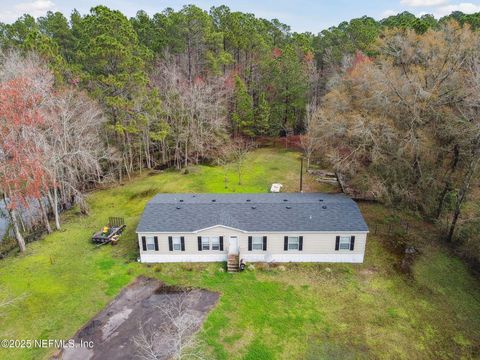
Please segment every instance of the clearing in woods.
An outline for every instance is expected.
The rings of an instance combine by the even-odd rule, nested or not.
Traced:
[[[370,234],[367,242],[366,261],[362,265],[340,264],[288,264],[284,266],[257,265],[255,270],[236,274],[224,273],[224,264],[172,264],[148,265],[137,263],[137,244],[134,231],[146,202],[157,192],[265,192],[274,181],[284,184],[284,191],[298,191],[299,152],[265,147],[251,152],[244,163],[242,184],[238,184],[235,163],[226,167],[208,166],[192,166],[186,175],[173,170],[157,173],[143,173],[131,181],[113,188],[93,192],[88,198],[91,209],[89,216],[83,216],[74,210],[64,213],[64,231],[54,233],[37,242],[28,245],[26,255],[12,256],[0,261],[0,298],[20,297],[15,304],[0,309],[0,338],[21,339],[69,339],[92,319],[128,284],[141,275],[158,279],[168,284],[202,288],[221,294],[216,307],[208,314],[199,335],[207,345],[208,358],[223,359],[284,359],[433,358],[437,359],[478,358],[480,353],[480,288],[478,280],[470,275],[463,263],[440,246],[429,226],[414,216],[388,209],[378,204],[360,204],[369,226],[407,217],[417,237],[424,239],[424,246],[409,276],[398,271],[400,257],[391,250],[389,235]],[[90,243],[91,234],[103,225],[110,215],[125,217],[127,228],[118,246],[96,247]],[[45,358],[53,354],[55,349],[0,349],[0,358],[17,359]],[[327,191],[335,189],[316,183],[306,175],[305,191]]]

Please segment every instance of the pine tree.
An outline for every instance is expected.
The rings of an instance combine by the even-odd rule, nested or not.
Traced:
[[[253,102],[252,98],[248,92],[245,84],[238,75],[235,78],[234,105],[234,113],[232,114],[232,118],[234,134],[236,135],[240,134],[248,136],[255,136],[254,127],[254,120],[253,122],[254,115],[253,106]]]
[[[261,93],[258,101],[258,105],[256,110],[255,123],[255,128],[256,134],[261,135],[265,135],[269,133],[270,117],[270,106],[266,98],[265,93]]]

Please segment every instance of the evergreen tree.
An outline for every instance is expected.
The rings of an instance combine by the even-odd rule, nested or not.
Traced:
[[[0,31],[1,35],[0,42],[0,48],[6,49],[9,48],[17,48],[22,46],[29,33],[34,30],[38,30],[38,26],[36,23],[34,18],[30,15],[24,15],[11,24],[4,24],[0,23]]]
[[[48,12],[45,17],[38,18],[38,25],[41,32],[53,40],[59,47],[61,53],[67,61],[73,61],[75,41],[72,31],[67,20],[61,12]]]
[[[297,54],[297,49],[292,45],[288,45],[281,49],[275,49],[274,53],[270,61],[265,64],[265,88],[269,88],[271,92],[271,114],[270,129],[272,134],[277,135],[282,133],[285,134],[294,131],[298,131],[302,130],[303,118],[305,111],[308,86],[306,75],[302,62],[304,55],[300,50]]]
[[[256,110],[255,123],[255,130],[256,134],[261,135],[265,135],[269,133],[270,119],[270,106],[267,100],[264,92],[262,92],[259,98],[258,103]]]
[[[43,34],[39,30],[35,29],[30,31],[21,47],[19,47],[27,52],[31,51],[35,52],[43,58],[47,63],[49,67],[53,72],[55,76],[55,82],[59,84],[63,83],[66,77],[66,73],[68,66],[64,58],[61,54],[58,44],[51,38]]]
[[[241,134],[249,136],[255,136],[253,119],[254,115],[253,106],[253,102],[252,98],[248,92],[245,84],[243,80],[237,75],[235,78],[234,105],[234,111],[232,115],[233,129],[235,135]]]
[[[77,60],[81,65],[85,74],[83,78],[83,83],[101,103],[109,116],[110,124],[109,128],[114,131],[118,145],[123,153],[123,167],[129,175],[134,169],[134,160],[141,147],[139,136],[144,117],[143,113],[148,105],[143,102],[151,98],[148,94],[146,68],[145,61],[150,59],[148,50],[139,45],[138,38],[131,23],[121,12],[111,10],[103,6],[97,6],[91,10],[90,14],[81,19],[77,25],[80,31],[79,38],[79,50],[77,54]]]

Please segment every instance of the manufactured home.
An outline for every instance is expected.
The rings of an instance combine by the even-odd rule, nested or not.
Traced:
[[[140,250],[140,261],[147,263],[182,262],[223,262],[233,256],[244,262],[338,262],[359,263],[363,262],[368,229],[367,225],[356,203],[348,197],[342,194],[312,193],[266,193],[262,194],[158,194],[147,204],[136,231]]]

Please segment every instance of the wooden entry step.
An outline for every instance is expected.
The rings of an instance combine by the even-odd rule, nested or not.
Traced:
[[[227,266],[227,271],[230,272],[238,272],[239,270],[239,256],[237,255],[228,255]]]

